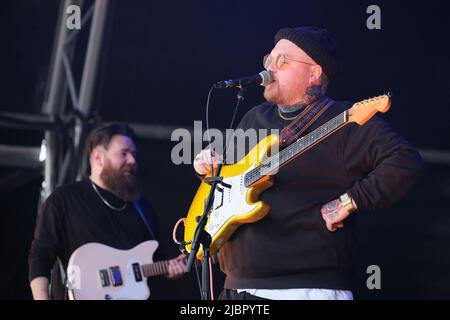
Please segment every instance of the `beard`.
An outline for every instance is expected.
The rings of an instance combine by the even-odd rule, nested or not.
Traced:
[[[266,87],[264,91],[264,98],[269,102],[278,105],[293,105],[302,102],[303,98],[302,96],[299,100],[299,96],[297,92],[290,92],[285,89],[281,88],[278,82],[275,82],[269,85],[271,87]]]
[[[124,165],[117,169],[113,167],[110,161],[106,160],[105,165],[100,175],[100,177],[107,188],[115,195],[122,200],[126,202],[134,202],[140,199],[140,193],[138,187],[136,175],[137,169],[137,165]]]

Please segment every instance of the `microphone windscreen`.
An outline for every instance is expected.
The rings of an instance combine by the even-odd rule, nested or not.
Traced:
[[[261,76],[262,80],[261,84],[262,86],[266,86],[272,82],[273,80],[272,76],[270,72],[266,70],[263,71],[258,74]]]

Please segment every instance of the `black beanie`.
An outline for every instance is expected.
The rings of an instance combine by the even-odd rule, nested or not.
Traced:
[[[336,75],[338,67],[337,47],[335,41],[332,39],[327,30],[315,27],[299,27],[297,28],[284,28],[278,31],[275,36],[275,44],[282,39],[288,40],[294,43],[313,59],[318,64],[322,67],[323,71],[330,80]]]

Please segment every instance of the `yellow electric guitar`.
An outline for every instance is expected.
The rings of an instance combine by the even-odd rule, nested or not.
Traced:
[[[214,196],[214,203],[209,215],[208,221],[205,229],[211,236],[212,240],[210,248],[212,255],[217,252],[224,243],[241,224],[255,222],[263,218],[270,210],[270,206],[259,200],[259,195],[273,184],[270,178],[280,168],[296,158],[330,135],[352,122],[363,125],[378,112],[386,112],[391,105],[390,93],[373,98],[364,100],[354,104],[350,109],[346,110],[310,133],[302,137],[281,151],[272,154],[271,150],[278,150],[278,136],[270,135],[262,140],[238,163],[231,165],[223,165],[220,176],[224,178],[222,184],[217,187]],[[202,215],[205,203],[211,187],[208,183],[202,182],[193,200],[186,219],[184,239],[187,251],[191,251],[191,245],[198,222],[197,217]],[[201,259],[203,255],[201,247],[197,254],[197,258]]]

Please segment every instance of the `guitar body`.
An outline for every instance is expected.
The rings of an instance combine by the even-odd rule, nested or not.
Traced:
[[[147,279],[141,271],[140,266],[144,264],[149,264],[153,262],[153,255],[158,246],[158,242],[152,240],[144,242],[129,250],[120,250],[98,243],[89,243],[80,247],[72,254],[68,264],[67,277],[68,277],[69,297],[72,300],[111,300],[126,299],[141,300],[148,299],[150,295],[150,291],[147,284]]]
[[[270,206],[259,200],[259,195],[273,184],[269,176],[248,187],[244,185],[244,177],[246,173],[259,165],[262,161],[268,157],[273,149],[278,147],[278,137],[275,135],[269,135],[258,143],[240,162],[232,165],[223,165],[220,175],[223,177],[223,183],[230,186],[229,188],[219,184],[214,196],[214,203],[205,229],[211,236],[212,240],[210,248],[212,256],[223,244],[241,224],[255,222],[261,219],[270,211]],[[197,217],[202,215],[206,201],[210,191],[211,187],[208,183],[202,182],[194,198],[188,213],[185,223],[185,241],[188,242],[192,240],[197,226]],[[201,247],[197,254],[197,258],[201,259],[203,255]],[[186,247],[189,252],[192,249],[189,243]]]

